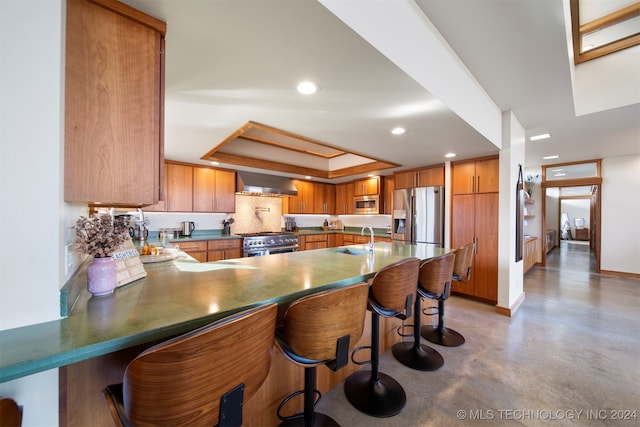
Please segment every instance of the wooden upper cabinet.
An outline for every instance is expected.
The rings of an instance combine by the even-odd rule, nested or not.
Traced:
[[[452,194],[487,193],[498,192],[499,188],[499,162],[498,158],[490,158],[454,163],[452,166]]]
[[[167,176],[166,189],[166,195],[165,206],[167,211],[180,212],[189,212],[193,211],[193,185],[194,167],[186,165],[167,163],[165,167]]]
[[[161,198],[163,168],[164,40],[166,24],[121,3],[109,0],[86,1],[82,0],[67,0],[66,6],[65,101],[65,168],[64,197],[65,201],[96,202],[113,206],[143,206],[156,204]]]
[[[235,212],[235,172],[219,170],[205,167],[193,167],[193,211],[198,212]]]
[[[297,196],[288,197],[288,213],[293,214],[311,214],[315,213],[315,190],[313,182],[302,180],[296,180],[292,180],[298,192]]]
[[[193,211],[198,212],[213,212],[215,204],[215,170],[210,168],[198,167],[193,167]]]
[[[424,168],[417,171],[417,175],[416,179],[417,183],[417,187],[440,186],[444,186],[444,166],[434,167]]]
[[[380,194],[380,178],[376,176],[377,177],[371,177],[367,179],[358,180],[353,182],[354,188],[354,196],[372,195],[376,195]]]
[[[408,171],[398,172],[394,173],[395,189],[402,189],[418,187],[439,186],[444,186],[444,167],[442,164],[437,166],[429,167]]]
[[[336,194],[336,207],[335,212],[337,215],[346,214],[354,214],[354,184],[350,182],[348,183],[336,184],[335,188]]]
[[[215,199],[214,212],[220,212],[231,213],[235,212],[235,202],[236,180],[236,171],[219,170],[215,170]]]
[[[499,191],[499,162],[498,157],[494,159],[480,160],[476,162],[476,193],[490,193]]]
[[[322,183],[315,183],[315,187],[314,196],[315,194],[314,209],[316,214],[335,214],[335,196],[336,198],[335,186],[334,184]]]

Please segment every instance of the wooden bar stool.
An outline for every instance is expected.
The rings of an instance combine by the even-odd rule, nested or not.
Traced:
[[[413,342],[399,342],[392,347],[392,353],[397,360],[403,364],[413,369],[424,371],[433,371],[441,368],[444,364],[444,359],[440,353],[434,349],[426,345],[420,344],[421,334],[421,298],[430,295],[425,289],[432,289],[443,283],[443,279],[450,283],[451,277],[451,272],[453,268],[454,255],[452,253],[425,261],[420,267],[417,291],[418,295],[414,304],[414,321],[413,325],[404,325],[399,328],[399,333],[404,336],[400,331],[404,326],[413,328]]]
[[[371,313],[371,346],[356,348],[351,357],[353,362],[357,364],[371,364],[371,370],[361,370],[350,375],[345,382],[345,394],[350,403],[361,412],[377,417],[388,417],[398,414],[404,407],[406,403],[406,394],[403,388],[395,379],[379,371],[379,316],[404,318],[409,317],[415,296],[419,269],[419,258],[407,258],[382,268],[377,272],[370,282],[368,302],[368,309]],[[356,352],[370,347],[372,360],[364,362],[359,362],[354,359]]]
[[[157,426],[238,426],[242,424],[242,407],[264,382],[270,368],[277,311],[277,304],[269,304],[241,312],[147,349],[130,362],[125,371],[123,383],[106,387],[103,392],[116,425]]]
[[[0,399],[0,426],[5,427],[20,427],[22,424],[22,409],[12,398],[4,397]]]
[[[438,300],[438,326],[427,325],[423,326],[421,330],[422,337],[431,342],[437,344],[444,346],[453,347],[462,345],[465,341],[464,337],[458,332],[452,329],[445,327],[444,320],[444,301],[450,297],[450,285],[444,289],[440,297],[433,298]],[[474,243],[470,243],[453,251],[455,258],[454,266],[452,276],[452,280],[464,283],[468,283],[471,277],[473,257],[474,253]],[[434,313],[427,313],[431,315]]]
[[[437,310],[438,320],[437,326],[429,325],[422,326],[421,331],[422,337],[433,343],[449,347],[461,346],[465,341],[464,337],[454,330],[446,328],[444,324],[444,303],[450,296],[451,281],[460,276],[455,276],[456,269],[456,265],[461,269],[457,272],[466,271],[470,271],[470,265],[473,253],[473,244],[470,244],[454,251],[446,256],[449,259],[445,265],[441,265],[439,269],[423,276],[422,271],[420,277],[420,284],[418,288],[418,293],[426,298],[437,300],[438,304]],[[435,313],[425,311],[426,315],[434,315]],[[468,262],[469,268],[465,268]]]
[[[276,343],[286,358],[295,364],[305,368],[304,390],[295,392],[286,397],[278,407],[277,417],[283,421],[280,426],[339,426],[337,422],[327,415],[315,412],[314,408],[322,395],[316,388],[316,367],[324,364],[334,371],[348,365],[350,348],[360,339],[363,331],[368,297],[368,283],[361,282],[353,285],[334,289],[301,298],[290,305],[284,314],[283,326],[276,331]],[[281,411],[289,400],[301,394],[304,395],[304,411],[291,416],[282,416]]]

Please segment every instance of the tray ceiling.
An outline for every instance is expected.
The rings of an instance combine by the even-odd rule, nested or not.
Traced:
[[[380,160],[367,155],[353,152],[280,129],[249,121],[204,155],[201,159],[234,165],[265,169],[296,174],[302,174],[325,179],[336,178],[365,173],[378,173],[382,170],[400,166],[395,163]]]

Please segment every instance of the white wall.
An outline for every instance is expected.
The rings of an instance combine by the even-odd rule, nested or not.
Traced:
[[[59,290],[65,277],[61,250],[64,241],[67,222],[62,197],[63,104],[64,50],[63,0],[8,1],[2,0],[0,4],[0,77],[0,165],[0,320],[0,330],[53,320],[59,318]],[[58,396],[57,369],[40,374],[0,384],[0,394],[14,397],[24,408],[23,426],[56,426],[58,422]]]
[[[640,274],[640,226],[639,222],[640,216],[640,155],[603,159],[602,164],[603,183],[602,185],[601,270]]]

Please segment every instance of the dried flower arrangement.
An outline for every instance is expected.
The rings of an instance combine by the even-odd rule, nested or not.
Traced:
[[[223,226],[226,226],[234,223],[234,218],[231,217],[227,220],[223,220],[222,222]]]
[[[117,250],[118,250],[128,237],[128,220],[123,217],[117,217],[114,219],[108,214],[95,214],[88,218],[83,216],[78,219],[74,228],[76,237],[75,248],[79,252],[91,255],[96,258],[109,257]]]

